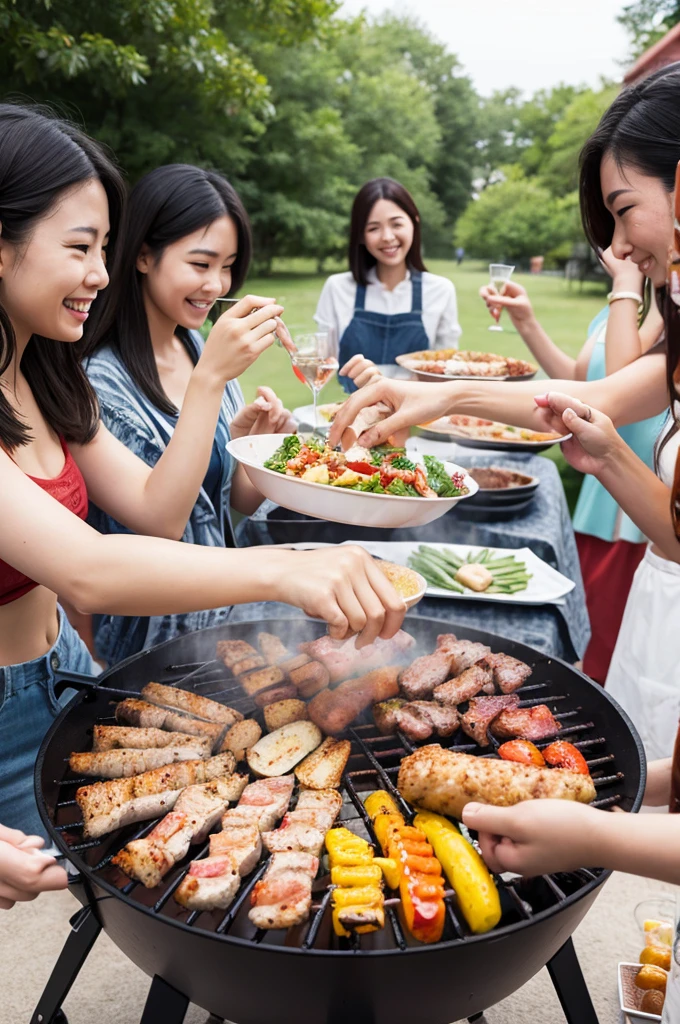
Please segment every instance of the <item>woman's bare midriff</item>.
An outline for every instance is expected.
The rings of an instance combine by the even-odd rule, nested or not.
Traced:
[[[34,660],[46,654],[54,644],[57,638],[59,626],[56,595],[45,587],[39,586],[9,604],[0,605],[0,666],[14,665]]]

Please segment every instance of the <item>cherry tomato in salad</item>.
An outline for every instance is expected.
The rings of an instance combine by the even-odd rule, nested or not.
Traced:
[[[378,467],[372,465],[366,462],[360,461],[354,461],[350,462],[348,461],[345,466],[350,470],[359,473],[371,476],[378,471]]]

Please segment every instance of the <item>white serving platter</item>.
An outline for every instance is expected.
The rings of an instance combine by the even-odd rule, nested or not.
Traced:
[[[333,522],[379,528],[397,528],[424,525],[437,519],[467,497],[477,492],[479,486],[461,467],[449,462],[443,462],[449,475],[459,472],[463,474],[469,494],[448,498],[431,498],[385,495],[357,491],[310,482],[265,468],[264,463],[282,443],[284,435],[246,435],[232,440],[227,445],[227,450],[238,462],[244,465],[247,475],[263,496],[283,507],[303,514]],[[423,457],[415,454],[413,461],[423,463]]]

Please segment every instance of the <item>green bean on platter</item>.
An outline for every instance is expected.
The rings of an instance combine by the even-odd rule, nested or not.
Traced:
[[[463,594],[513,594],[527,589],[532,575],[527,572],[526,563],[513,556],[492,557],[489,549],[470,549],[464,559],[450,548],[440,549],[421,544],[416,551],[410,555],[407,564],[422,575],[430,585]],[[477,586],[470,586],[465,582],[469,578]],[[470,570],[473,565],[482,568]]]

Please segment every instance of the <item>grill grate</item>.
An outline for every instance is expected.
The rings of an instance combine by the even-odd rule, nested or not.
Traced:
[[[247,916],[250,893],[268,865],[265,858],[243,882],[228,911],[187,912],[171,898],[189,869],[191,861],[207,856],[210,842],[192,848],[187,859],[171,871],[157,889],[149,890],[129,879],[110,863],[124,843],[149,833],[160,819],[94,840],[84,840],[74,797],[76,787],[94,780],[73,777],[66,766],[63,778],[54,780],[64,798],[56,804],[53,826],[72,856],[84,855],[84,864],[97,882],[135,901],[151,913],[176,920],[192,928],[226,938],[233,935],[256,944],[296,947],[302,950],[329,949],[349,953],[391,949],[405,952],[416,944],[402,928],[393,902],[386,905],[386,926],[382,931],[346,939],[334,936],[330,921],[330,890],[327,876],[320,880],[323,891],[306,924],[288,931],[266,932],[252,927]],[[378,846],[361,794],[383,787],[392,794],[409,822],[414,814],[400,796],[393,781],[402,758],[417,747],[401,733],[383,737],[372,722],[363,721],[347,731],[353,745],[342,787],[344,803],[337,822],[353,829]],[[522,687],[520,707],[547,703],[565,725],[559,735],[573,737],[573,742],[586,756],[598,794],[608,788],[615,790],[625,776],[615,769],[615,755],[607,751],[605,736],[592,735],[595,725],[567,693],[553,693],[554,685],[548,680]],[[499,928],[530,919],[540,911],[556,907],[580,889],[598,879],[602,871],[583,869],[570,873],[527,880],[497,878],[503,912]],[[157,678],[229,704],[248,716],[257,713],[251,700],[231,677],[221,661],[215,660],[167,665]],[[445,896],[447,918],[442,942],[464,942],[471,936],[454,894]],[[497,757],[498,742],[491,736],[491,749],[483,750],[459,732],[441,745],[487,757]],[[608,807],[622,800],[620,791],[598,796],[594,806]],[[104,689],[98,699],[103,703],[111,699]],[[104,714],[96,722],[114,721],[113,716]],[[386,890],[387,901],[398,895]]]

